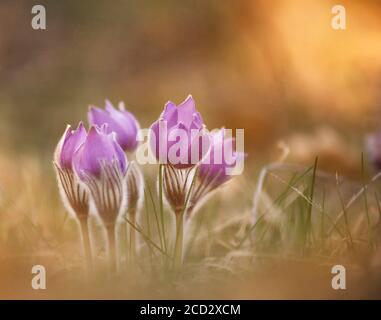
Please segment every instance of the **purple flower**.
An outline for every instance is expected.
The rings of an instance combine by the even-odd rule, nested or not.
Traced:
[[[82,122],[80,122],[76,130],[72,130],[70,125],[68,125],[56,148],[53,162],[56,170],[59,189],[62,201],[67,210],[78,220],[81,234],[83,248],[86,259],[87,266],[90,270],[92,263],[90,240],[88,229],[88,221],[90,197],[89,191],[87,189],[79,180],[73,170],[73,160],[76,153],[86,140],[87,134]]]
[[[81,226],[82,226],[86,229],[89,212],[89,194],[85,187],[79,181],[73,170],[73,158],[75,153],[83,143],[85,141],[87,134],[82,122],[80,122],[76,130],[71,129],[70,125],[67,126],[65,131],[56,148],[53,162],[57,174],[58,186],[63,204],[69,213],[71,213],[73,217],[77,218]]]
[[[235,151],[235,140],[232,138],[225,138],[225,130],[221,129],[215,133],[211,134],[211,138],[212,142],[210,150],[208,154],[198,166],[198,178],[189,200],[186,212],[186,219],[189,219],[198,208],[200,208],[205,201],[206,197],[213,191],[233,177],[233,175],[238,174],[237,169],[243,169],[239,167],[241,161],[243,161],[246,155],[244,153]]]
[[[199,162],[209,150],[210,144],[209,136],[205,129],[204,123],[200,114],[195,107],[195,102],[190,94],[186,100],[177,106],[172,102],[167,103],[163,112],[158,120],[152,124],[150,135],[150,145],[153,153],[160,163],[169,163],[178,169],[187,168],[191,167]]]
[[[381,170],[381,132],[371,134],[367,135],[365,139],[366,149],[370,159],[373,165],[377,170]]]
[[[89,197],[87,192],[83,186],[79,182],[73,171],[73,157],[75,153],[83,143],[85,141],[87,134],[82,122],[80,122],[76,130],[72,130],[70,125],[68,125],[56,148],[53,162],[56,170],[61,197],[62,201],[69,212],[75,217],[82,221],[87,219],[89,208]]]
[[[86,139],[74,155],[73,163],[74,169],[78,176],[87,186],[90,191],[97,213],[104,225],[107,233],[110,263],[110,267],[113,272],[117,270],[117,260],[115,244],[116,223],[124,208],[127,198],[126,187],[127,159],[123,150],[117,142],[115,132],[108,133],[107,123],[100,128],[93,126],[90,129]]]
[[[80,146],[85,140],[87,135],[86,130],[82,122],[80,122],[76,130],[72,130],[70,125],[68,125],[60,141],[57,146],[55,153],[55,163],[62,169],[72,170],[72,162],[74,154]]]
[[[100,128],[93,126],[90,129],[85,141],[79,148],[74,156],[74,167],[76,172],[81,179],[85,181],[89,177],[93,177],[97,179],[101,178],[102,169],[106,166],[115,166],[123,176],[126,174],[127,168],[127,159],[122,149],[116,140],[114,133],[108,133],[107,125],[105,125]]]
[[[107,133],[115,132],[117,140],[123,150],[128,151],[134,151],[138,145],[137,136],[138,131],[140,127],[138,122],[132,113],[125,110],[125,106],[121,101],[119,104],[119,110],[115,109],[111,103],[106,99],[105,111],[99,108],[94,106],[90,106],[88,113],[88,118],[90,125],[96,125],[100,127],[104,124],[108,124],[107,129]]]
[[[207,184],[209,189],[215,189],[233,177],[231,170],[232,171],[239,161],[244,160],[245,154],[241,152],[236,152],[234,149],[235,142],[233,138],[224,138],[225,130],[222,129],[212,135],[212,145],[209,154],[201,163],[199,167],[198,176],[203,184]]]

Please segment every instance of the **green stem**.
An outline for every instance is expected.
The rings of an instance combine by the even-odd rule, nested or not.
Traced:
[[[130,233],[130,251],[129,249],[130,254],[129,259],[131,264],[133,264],[135,263],[136,255],[136,229],[130,226],[129,231],[130,230],[129,235]],[[132,223],[135,227],[136,219],[136,212],[134,209],[133,212],[130,213],[130,217],[131,225]]]
[[[175,247],[174,258],[175,270],[177,271],[181,268],[183,261],[183,249],[184,243],[183,245],[184,229],[184,216],[186,213],[189,200],[191,196],[198,172],[197,167],[194,175],[189,189],[186,195],[185,200],[183,207],[179,208],[175,210],[176,222],[176,234]]]
[[[116,247],[115,224],[111,224],[107,226],[106,227],[107,236],[108,244],[109,264],[110,271],[112,274],[116,274],[117,270],[117,264]]]
[[[128,224],[127,222],[123,222],[119,224],[120,247],[120,253],[119,262],[121,266],[122,257],[123,259],[124,257],[124,262],[126,267],[127,267],[128,253],[128,237],[127,239],[128,231]]]
[[[80,229],[82,242],[83,252],[84,252],[86,265],[87,272],[90,272],[92,269],[92,259],[91,248],[89,232],[88,223],[88,218],[86,217],[79,219],[79,221]]]
[[[179,270],[180,269],[182,265],[183,255],[183,237],[184,221],[183,216],[184,218],[183,210],[180,210],[182,211],[176,213],[176,236],[174,254],[174,264],[175,270]]]
[[[164,247],[164,251],[167,252],[166,241],[165,233],[164,214],[163,195],[163,166],[161,163],[159,166],[159,194],[160,210],[161,226],[163,241]]]

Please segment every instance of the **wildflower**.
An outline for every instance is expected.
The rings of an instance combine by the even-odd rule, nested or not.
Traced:
[[[101,126],[106,123],[108,124],[107,129],[107,133],[115,132],[117,141],[119,143],[123,150],[131,152],[137,148],[138,143],[137,138],[137,134],[140,127],[138,122],[132,113],[131,113],[126,110],[123,102],[119,102],[118,110],[114,108],[110,101],[106,100],[105,110],[99,108],[94,106],[90,106],[88,113],[88,119],[90,125],[94,125]]]
[[[203,198],[218,188],[231,179],[234,175],[232,174],[234,169],[238,164],[238,163],[244,159],[245,155],[244,153],[234,151],[234,146],[235,142],[233,138],[225,138],[225,129],[221,129],[212,135],[212,144],[208,156],[204,158],[200,164],[199,163],[197,178],[198,182],[192,194],[189,205],[187,209],[187,218],[189,218],[191,214],[195,209],[196,205],[201,205]]]
[[[73,156],[80,146],[85,141],[87,134],[82,122],[81,121],[76,130],[72,130],[70,125],[68,125],[56,148],[53,162],[56,170],[61,197],[66,208],[78,221],[80,226],[83,249],[85,255],[88,268],[91,268],[91,254],[90,241],[88,229],[89,201],[89,195],[87,190],[80,182],[74,173],[73,168]]]
[[[174,253],[175,259],[175,268],[178,268],[182,263],[183,241],[183,231],[184,215],[188,197],[190,193],[192,184],[192,177],[194,173],[194,168],[208,152],[210,145],[209,135],[206,129],[200,114],[196,109],[194,100],[190,94],[178,107],[172,101],[166,104],[163,112],[158,120],[152,124],[150,135],[150,146],[153,153],[161,164],[159,168],[159,186],[160,202],[163,192],[169,205],[175,214],[176,224],[176,229]]]
[[[111,270],[116,271],[117,266],[116,259],[115,242],[116,225],[119,215],[123,212],[126,200],[126,193],[125,189],[126,185],[125,179],[128,163],[126,156],[116,139],[115,133],[107,134],[107,124],[100,128],[93,126],[90,129],[85,141],[76,152],[73,159],[74,169],[78,176],[88,187],[93,198],[96,210],[105,227],[107,234]]]
[[[159,120],[153,123],[151,127],[151,135],[150,142],[152,151],[161,164],[164,164],[163,171],[160,171],[160,176],[164,187],[163,190],[169,205],[174,212],[176,216],[180,215],[184,208],[187,193],[189,189],[192,173],[191,171],[198,162],[209,152],[210,142],[209,134],[206,129],[200,114],[195,107],[195,102],[190,94],[178,107],[172,102],[168,102]],[[172,149],[179,151],[176,158],[176,153]]]
[[[169,163],[176,169],[190,168],[196,164],[205,156],[209,149],[210,144],[208,132],[206,130],[201,116],[195,107],[195,102],[190,94],[183,103],[177,106],[170,101],[166,104],[163,112],[158,120],[152,124],[151,129],[150,142],[152,151],[161,164],[165,164]]]
[[[94,125],[101,126],[105,124],[107,125],[107,133],[115,132],[117,141],[124,151],[129,152],[134,152],[138,145],[137,134],[140,127],[138,122],[133,114],[125,110],[124,104],[120,101],[119,106],[119,110],[115,109],[107,99],[106,102],[105,111],[93,106],[89,107],[88,118],[90,125]],[[135,162],[130,164],[130,169],[127,175],[127,186],[126,190],[127,194],[127,205],[128,209],[125,216],[131,224],[135,225],[135,223],[139,209],[139,202],[142,197],[143,183],[142,174],[138,165]],[[131,242],[130,246],[131,250],[131,255],[135,255],[136,246],[135,231],[134,227],[130,225],[130,238]]]

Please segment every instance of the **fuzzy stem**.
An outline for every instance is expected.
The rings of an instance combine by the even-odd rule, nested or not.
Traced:
[[[182,210],[176,212],[175,217],[176,215],[176,236],[174,254],[174,266],[176,271],[180,269],[182,265],[183,255],[183,235],[184,223],[183,215],[184,217],[183,210]]]
[[[136,231],[134,227],[130,226],[129,225],[130,235],[130,259],[130,263],[133,264],[135,263],[136,255]],[[136,210],[131,208],[130,217],[131,224],[135,226],[136,220]]]
[[[83,251],[85,256],[86,266],[87,272],[90,272],[92,269],[92,257],[90,239],[88,225],[88,218],[87,217],[79,219],[79,221],[81,236]]]
[[[165,253],[167,251],[166,244],[165,226],[164,219],[164,213],[163,194],[163,172],[164,168],[162,164],[160,164],[159,167],[159,198],[160,212],[161,224],[161,228],[163,239]]]
[[[113,275],[117,273],[117,264],[116,247],[115,224],[111,224],[107,226],[106,225],[106,229],[108,242],[109,265],[110,271]]]
[[[127,268],[128,252],[128,241],[127,237],[128,233],[128,224],[126,221],[125,223],[121,223],[119,226],[120,230],[119,228],[120,244],[121,242],[120,252],[119,263],[121,263],[122,258],[124,258],[124,262]]]

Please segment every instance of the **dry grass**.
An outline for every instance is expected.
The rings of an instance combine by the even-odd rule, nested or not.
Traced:
[[[256,186],[256,181],[241,177],[235,179],[211,198],[196,215],[186,233],[187,248],[183,270],[177,275],[163,261],[163,254],[149,243],[141,239],[141,248],[135,266],[122,261],[119,276],[112,276],[107,272],[105,245],[101,227],[95,219],[91,221],[96,268],[93,275],[86,279],[77,225],[73,219],[67,217],[59,198],[54,173],[48,161],[35,157],[1,158],[0,243],[0,286],[1,298],[231,298],[344,298],[379,297],[380,277],[376,272],[380,262],[378,257],[379,213],[376,199],[378,178],[367,186],[367,214],[364,208],[364,192],[358,192],[363,186],[361,182],[341,181],[338,187],[335,178],[320,172],[313,166],[307,170],[293,167],[277,166],[267,173],[257,208],[257,223],[253,224],[252,195]],[[154,202],[147,196],[146,203],[141,212],[140,225],[145,235],[160,248],[152,203],[157,204],[156,195],[153,191]],[[347,290],[338,292],[331,289],[331,266],[342,263],[347,269]],[[31,267],[36,264],[45,265],[47,272],[47,290],[36,291],[31,289]],[[167,240],[172,229],[171,213],[165,212]],[[148,167],[149,186],[154,191],[154,168]],[[128,252],[128,243],[121,243],[122,252]],[[338,200],[338,189],[342,198],[343,208]],[[348,225],[343,217],[344,211],[347,218]],[[350,202],[358,190],[356,199]]]

